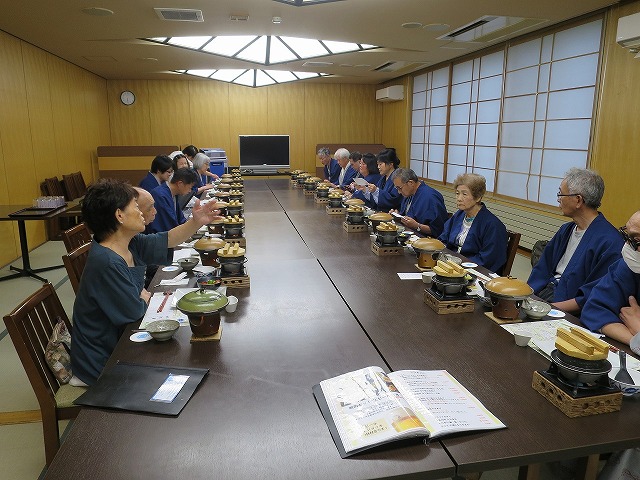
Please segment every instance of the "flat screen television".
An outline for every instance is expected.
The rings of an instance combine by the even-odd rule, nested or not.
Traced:
[[[244,173],[265,174],[276,174],[278,170],[289,169],[290,165],[289,150],[289,135],[239,135],[240,168]]]

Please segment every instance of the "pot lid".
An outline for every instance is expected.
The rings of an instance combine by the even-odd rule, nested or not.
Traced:
[[[229,183],[220,183],[217,188],[220,189],[230,190],[232,188],[231,185],[230,180]],[[221,181],[223,182],[226,180],[224,179]]]
[[[397,225],[396,225],[392,222],[381,222],[381,223],[377,225],[376,229],[378,230],[376,231],[387,231],[389,232],[393,231],[393,232],[397,231]]]
[[[219,238],[211,237],[205,237],[200,238],[194,245],[195,250],[209,251],[216,250],[223,247],[225,245],[225,241]]]
[[[426,252],[438,252],[444,250],[445,246],[441,241],[435,238],[426,237],[424,238],[420,238],[416,240],[411,244],[414,249]]]
[[[382,212],[378,212],[371,214],[369,217],[370,220],[381,221],[388,221],[392,220],[392,215],[388,213]]]
[[[244,223],[244,219],[238,215],[233,215],[235,216],[228,216],[224,219],[224,223],[227,224],[242,224]]]
[[[218,311],[226,306],[229,302],[228,297],[215,290],[201,289],[185,294],[177,303],[177,308],[181,311],[187,314],[191,313],[196,314],[206,314]]]
[[[233,179],[229,177],[230,178],[222,178],[221,181],[222,184],[229,184],[233,183]]]
[[[235,200],[230,200],[226,206],[241,206],[244,204],[239,200],[237,200],[233,199]]]
[[[364,207],[356,205],[352,205],[347,208],[347,212],[362,213],[364,212]]]
[[[299,173],[298,177],[304,177],[304,178],[312,176],[310,175],[312,174],[305,172],[301,172],[303,173]]]
[[[498,277],[491,280],[485,284],[485,289],[491,293],[492,293],[506,297],[520,298],[529,296],[533,293],[533,289],[525,282],[516,278],[510,277]]]
[[[216,208],[220,209],[225,208],[230,204],[224,201],[216,201]]]
[[[327,195],[331,198],[342,198],[342,194],[337,192],[332,192]]]
[[[245,248],[240,247],[239,243],[225,243],[224,247],[218,250],[218,257],[226,257],[228,258],[233,257],[238,257],[243,256],[245,252]]]
[[[321,181],[322,180],[318,177],[306,177],[306,180],[305,180],[307,183],[316,182],[316,183]]]
[[[226,217],[222,216],[220,216],[209,223],[209,225],[219,225],[224,223]]]
[[[329,189],[331,188],[330,184],[326,183],[319,183],[319,186],[318,184],[317,188],[322,189]]]

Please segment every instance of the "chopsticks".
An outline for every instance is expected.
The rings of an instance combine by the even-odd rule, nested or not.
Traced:
[[[159,307],[157,310],[157,313],[161,313],[169,297],[173,292],[169,290],[168,290],[164,292],[164,298]]]

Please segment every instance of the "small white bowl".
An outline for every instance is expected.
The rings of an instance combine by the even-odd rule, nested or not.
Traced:
[[[238,298],[234,296],[230,295],[232,296],[228,296],[228,303],[225,309],[227,313],[232,313],[236,310],[238,302]]]
[[[528,332],[521,332],[519,333],[514,333],[514,338],[516,345],[523,347],[527,347],[532,337],[532,334]]]
[[[640,397],[640,372],[632,369],[627,368],[627,370],[631,376],[634,381],[634,385],[623,383],[618,381],[613,377],[618,373],[619,369],[618,367],[614,367],[609,373],[610,384],[620,389],[624,396],[631,397]]]
[[[431,284],[435,275],[436,275],[435,272],[431,271],[424,271],[426,272],[422,272],[422,279],[423,283],[427,284]]]

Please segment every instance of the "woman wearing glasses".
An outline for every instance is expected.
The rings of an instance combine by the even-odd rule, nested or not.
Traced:
[[[546,246],[539,261],[533,268],[528,282],[538,296],[553,303],[554,307],[570,313],[578,313],[584,305],[590,291],[597,281],[605,275],[610,265],[619,259],[623,241],[617,229],[598,211],[604,191],[604,181],[596,172],[586,169],[571,168],[561,182],[557,198],[563,215],[573,220],[563,225]]]
[[[380,178],[376,184],[370,183],[365,186],[357,187],[360,191],[357,198],[363,198],[367,206],[382,211],[387,212],[392,209],[396,209],[400,206],[402,197],[394,185],[393,180],[396,174],[400,161],[397,156],[395,148],[387,148],[379,153],[377,157],[377,167],[380,174]]]
[[[591,291],[582,311],[581,322],[592,331],[601,332],[609,337],[631,346],[635,353],[640,354],[640,318],[640,308],[638,301],[640,294],[640,211],[633,214],[625,226],[620,228],[621,238],[625,239],[621,254],[622,258],[612,265],[607,273]]]
[[[459,175],[454,182],[454,188],[458,210],[445,224],[443,233],[439,237],[448,249],[456,251],[467,257],[471,261],[477,263],[494,272],[501,273],[507,258],[507,233],[505,225],[492,213],[488,210],[481,200],[486,192],[486,181],[484,177],[477,174],[470,173]]]

